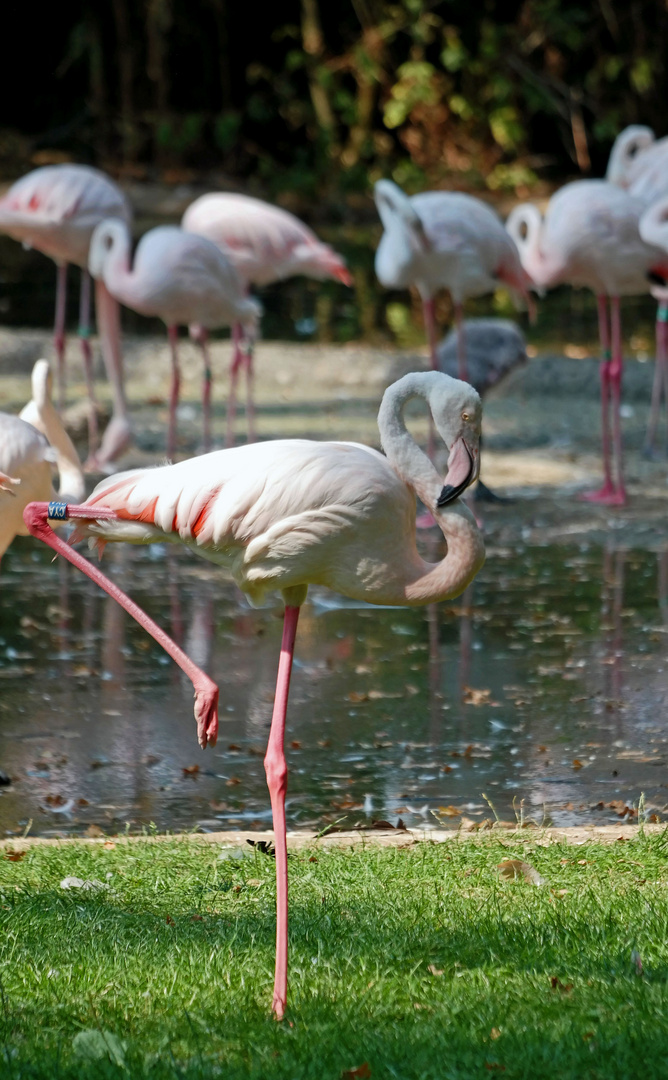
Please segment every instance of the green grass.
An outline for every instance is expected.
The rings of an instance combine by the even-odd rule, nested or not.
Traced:
[[[339,1079],[343,1073],[367,1062],[374,1078],[469,1078],[503,1074],[509,1078],[644,1078],[668,1076],[668,835],[641,838],[628,843],[538,846],[523,837],[418,845],[410,848],[301,851],[290,857],[291,892],[290,995],[285,1023],[270,1018],[274,938],[274,863],[266,856],[220,861],[218,847],[197,840],[91,846],[33,847],[20,862],[0,861],[0,1075],[8,1080],[123,1077]],[[125,1064],[77,1057],[72,1043],[78,1031],[108,1031],[126,1043]],[[525,858],[548,880],[545,886],[500,880],[495,869],[501,858]],[[96,892],[62,891],[58,883],[68,875],[109,881],[109,889]],[[642,975],[631,955],[635,949],[642,959]]]

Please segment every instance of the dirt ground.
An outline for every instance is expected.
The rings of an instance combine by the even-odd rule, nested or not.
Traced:
[[[660,548],[668,544],[668,465],[665,459],[649,462],[641,456],[654,364],[628,361],[624,377],[624,432],[629,500],[625,508],[599,507],[577,501],[576,492],[600,485],[600,418],[598,365],[595,360],[538,354],[485,398],[483,472],[486,483],[509,501],[483,509],[498,542],[510,542],[518,534],[531,544],[579,540],[602,542],[613,532],[617,546]],[[384,387],[407,368],[425,366],[425,356],[408,359],[397,351],[356,344],[343,346],[261,341],[256,350],[257,425],[260,438],[300,437],[348,439],[378,444],[376,413]],[[164,451],[170,366],[165,337],[126,337],[125,342],[126,385],[137,441],[118,464],[124,468],[160,462]],[[53,356],[50,337],[45,331],[0,329],[0,409],[17,412],[29,397],[29,373],[36,358]],[[197,452],[199,439],[201,361],[197,348],[182,340],[183,389],[179,420],[180,452],[185,456]],[[214,443],[223,445],[230,342],[222,339],[213,343]],[[71,419],[82,426],[83,375],[75,339],[69,349]],[[99,395],[102,411],[109,411],[109,392],[98,355]],[[426,420],[417,408],[411,426],[418,437],[426,437]],[[243,438],[245,423],[242,408],[236,423]]]

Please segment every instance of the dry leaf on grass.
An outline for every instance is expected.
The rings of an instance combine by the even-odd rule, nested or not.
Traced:
[[[573,983],[564,984],[560,981],[558,977],[550,977],[551,989],[553,990],[557,990],[563,993],[570,993],[573,989]]]
[[[344,1070],[341,1074],[341,1080],[369,1080],[372,1074],[370,1065],[366,1062],[361,1064],[361,1065],[348,1070]]]
[[[509,860],[504,860],[497,866],[497,870],[501,878],[509,880],[523,880],[538,886],[546,885],[546,879],[532,866],[528,863],[521,860],[513,859]]]
[[[434,976],[442,976],[444,973],[442,969],[438,969],[433,963],[428,966],[428,971]]]
[[[491,1039],[494,1040],[498,1039],[501,1035],[501,1030],[495,1027],[491,1029],[490,1036]]]
[[[22,860],[27,853],[25,850],[21,851],[17,851],[12,849],[9,849],[4,852],[4,859],[14,862],[18,862]]]

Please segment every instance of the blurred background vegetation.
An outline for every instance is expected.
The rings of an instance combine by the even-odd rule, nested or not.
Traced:
[[[524,197],[574,174],[601,175],[614,136],[626,123],[643,122],[664,133],[667,90],[668,6],[664,0],[448,0],[284,0],[271,6],[218,0],[76,0],[40,6],[5,0],[3,22],[5,50],[0,99],[0,168],[6,180],[33,166],[59,160],[86,161],[128,178],[243,186],[284,202],[354,206],[379,176],[391,176],[410,191],[434,185]],[[16,49],[17,63],[9,63],[8,50]]]

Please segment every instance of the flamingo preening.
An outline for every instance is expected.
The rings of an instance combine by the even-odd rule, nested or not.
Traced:
[[[441,289],[448,289],[453,301],[458,340],[458,377],[467,380],[466,344],[463,323],[463,304],[467,299],[495,291],[503,283],[514,295],[523,297],[532,311],[532,302],[526,289],[530,283],[513,240],[506,231],[499,217],[487,204],[476,198],[459,192],[427,192],[409,197],[392,181],[380,180],[375,185],[374,196],[384,229],[375,260],[376,275],[383,286],[390,288],[416,287],[421,297],[432,368],[438,371],[437,336],[433,299]]]
[[[141,239],[131,264],[131,239],[127,227],[119,220],[108,220],[97,226],[90,243],[89,268],[93,277],[102,279],[110,294],[123,304],[142,314],[162,318],[168,329],[172,368],[167,454],[172,458],[176,448],[176,413],[179,399],[180,377],[177,343],[179,325],[189,325],[202,350],[204,365],[203,396],[203,441],[205,452],[210,449],[211,366],[208,350],[208,329],[240,323],[254,330],[260,311],[257,302],[245,296],[241,282],[233,265],[216,245],[203,237],[189,233],[175,226],[160,226],[149,231]]]
[[[105,219],[114,218],[129,224],[132,212],[123,193],[103,172],[83,165],[59,164],[39,168],[27,174],[12,185],[0,201],[0,230],[15,239],[46,254],[57,263],[57,283],[54,343],[57,360],[59,408],[63,409],[65,396],[65,318],[68,263],[73,263],[82,268],[79,328],[84,370],[89,398],[89,452],[92,464],[104,464],[114,459],[128,444],[131,430],[124,393],[117,304],[111,300],[102,284],[96,287],[96,305],[103,355],[113,397],[112,419],[99,450],[97,444],[97,425],[90,342],[90,279],[88,273],[89,244],[96,225]]]
[[[668,195],[668,137],[657,141],[651,128],[638,125],[633,125],[623,130],[615,141],[610,155],[606,176],[608,180],[623,188],[642,202],[647,210],[655,203]],[[657,302],[657,310],[655,331],[656,357],[650,411],[644,449],[645,454],[650,457],[656,452],[656,436],[660,412],[662,395],[668,400],[668,288],[660,275],[651,285],[650,291]],[[650,236],[651,218],[646,221],[646,239]]]
[[[620,297],[649,292],[649,274],[659,273],[667,258],[660,249],[645,242],[639,234],[639,222],[643,209],[641,201],[610,182],[599,180],[581,180],[566,185],[553,196],[543,217],[536,206],[527,203],[516,207],[508,217],[507,228],[518,246],[523,266],[539,288],[550,288],[563,283],[591,289],[597,295],[601,351],[602,447],[604,482],[602,488],[585,496],[588,500],[621,506],[626,500],[624,481],[620,408],[623,364]]]
[[[438,372],[409,373],[385,391],[377,421],[385,454],[357,443],[290,440],[252,444],[149,470],[137,470],[104,480],[83,505],[33,503],[24,511],[28,529],[99,583],[164,646],[194,682],[199,744],[216,743],[218,688],[127,596],[52,531],[48,520],[69,517],[79,521],[79,531],[100,543],[123,540],[138,544],[178,542],[227,568],[254,605],[262,603],[268,593],[280,592],[286,608],[274,706],[265,763],[274,823],[277,883],[277,935],[273,1008],[277,1018],[284,1014],[287,992],[288,894],[285,801],[287,778],[284,738],[289,687],[298,617],[310,584],[325,585],[349,597],[381,605],[423,605],[460,595],[482,566],[485,548],[473,515],[458,497],[478,474],[481,401],[471,386]],[[402,415],[406,403],[417,396],[425,399],[449,454],[445,481],[408,432]],[[447,551],[440,563],[426,563],[418,553],[415,541],[416,494],[431,511],[446,540]]]
[[[252,286],[262,286],[297,275],[303,275],[319,280],[331,278],[352,285],[352,278],[342,257],[328,245],[323,243],[300,219],[283,209],[250,196],[234,193],[211,193],[200,197],[187,208],[181,223],[184,230],[205,237],[217,245],[234,265],[246,289]],[[245,368],[247,384],[247,420],[249,441],[254,441],[253,372],[253,339],[244,341],[243,327],[240,321],[233,328],[234,350],[230,370],[230,386],[227,415],[227,446],[233,446],[238,377],[241,369]]]
[[[52,500],[57,498],[78,501],[83,498],[85,491],[83,471],[76,451],[51,400],[51,387],[52,379],[48,361],[40,358],[34,366],[32,373],[32,398],[18,417],[10,414],[0,413],[0,559],[16,535],[29,535],[23,519],[23,511],[28,504],[36,500]],[[59,472],[59,493],[54,492],[52,474],[54,464]]]

